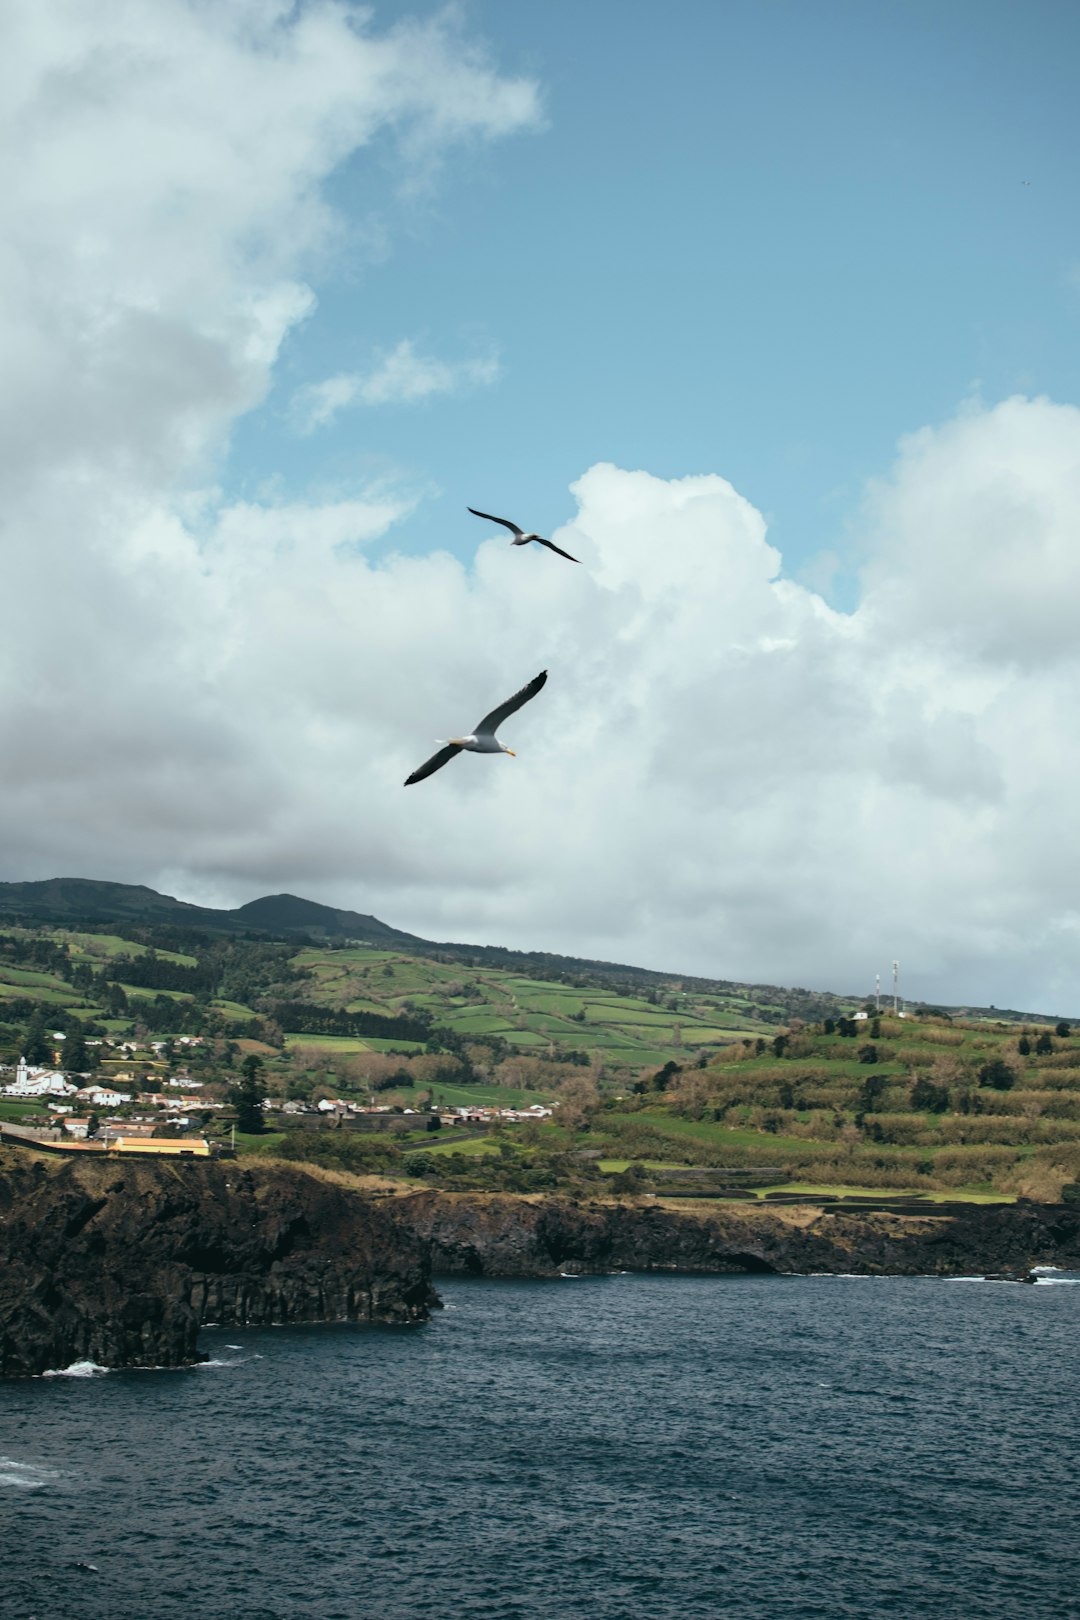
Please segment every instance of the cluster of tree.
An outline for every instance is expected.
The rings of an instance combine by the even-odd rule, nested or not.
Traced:
[[[403,1156],[396,1144],[385,1136],[337,1130],[333,1131],[299,1131],[287,1132],[275,1150],[276,1154],[287,1159],[304,1161],[357,1173],[392,1173],[402,1169]]]
[[[682,1073],[682,1067],[673,1060],[669,1060],[656,1072],[635,1082],[632,1089],[635,1094],[644,1095],[650,1092],[666,1092],[677,1080]]]
[[[99,979],[106,987],[113,983],[157,990],[171,990],[207,996],[214,992],[218,976],[209,962],[199,962],[192,966],[174,961],[168,957],[161,957],[152,949],[138,956],[113,958],[109,964],[100,971]]]
[[[367,1036],[379,1039],[396,1039],[427,1043],[432,1036],[432,1023],[424,1014],[402,1015],[379,1014],[368,1012],[350,1012],[301,1001],[279,1001],[273,1009],[276,1020],[290,1032],[361,1038]]]
[[[57,941],[44,935],[30,934],[0,935],[0,953],[5,961],[11,965],[18,965],[57,975],[66,979],[70,977],[72,969],[69,947],[65,942]]]
[[[439,1185],[454,1190],[483,1190],[524,1193],[551,1190],[570,1180],[576,1181],[589,1173],[586,1164],[574,1157],[561,1153],[547,1154],[522,1151],[516,1144],[502,1140],[496,1154],[430,1153],[420,1150],[406,1154],[403,1167],[408,1176],[437,1180]],[[600,1172],[593,1172],[594,1180]]]

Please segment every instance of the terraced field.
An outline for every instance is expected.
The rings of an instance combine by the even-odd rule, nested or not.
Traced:
[[[537,979],[496,969],[471,969],[363,947],[344,950],[304,950],[292,964],[310,975],[304,996],[322,1005],[350,1012],[427,1012],[436,1023],[463,1037],[498,1037],[513,1049],[539,1056],[558,1051],[580,1051],[626,1066],[660,1065],[672,1057],[688,1058],[762,1029],[747,998],[687,998],[674,990],[665,998],[676,1005],[657,1005],[638,997]]]

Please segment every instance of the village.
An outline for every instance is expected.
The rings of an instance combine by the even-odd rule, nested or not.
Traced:
[[[4,1121],[1,1128],[8,1138],[52,1148],[201,1157],[235,1148],[235,1109],[229,1101],[208,1093],[206,1081],[196,1078],[182,1065],[167,1073],[176,1052],[203,1046],[203,1038],[182,1036],[173,1041],[123,1041],[116,1044],[87,1040],[87,1046],[108,1047],[110,1055],[98,1062],[109,1070],[107,1081],[51,1066],[28,1064],[24,1056],[14,1065],[0,1065],[0,1096],[14,1102],[41,1104],[21,1122]],[[493,1124],[549,1119],[553,1109],[539,1103],[523,1108],[476,1106],[443,1107],[430,1102],[423,1108],[326,1096],[315,1102],[267,1098],[261,1104],[267,1124],[303,1129],[337,1128],[395,1132],[487,1129]],[[62,1030],[51,1033],[58,1050],[65,1040]]]

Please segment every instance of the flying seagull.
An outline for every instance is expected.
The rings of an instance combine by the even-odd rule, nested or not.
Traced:
[[[551,541],[531,532],[527,533],[510,520],[493,516],[468,507],[472,514],[501,525],[510,530],[515,536],[512,545],[521,546],[531,542],[537,542],[570,561],[579,562],[580,560],[572,557]]]
[[[472,734],[452,739],[406,779],[405,785],[411,785],[428,777],[441,768],[463,750],[489,754],[501,752],[513,755],[514,751],[498,740],[495,734],[498,728],[505,720],[537,695],[547,680],[547,670],[538,675],[513,696],[496,707],[479,722]]]

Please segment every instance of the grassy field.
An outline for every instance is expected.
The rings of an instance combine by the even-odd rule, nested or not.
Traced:
[[[534,1104],[550,1102],[550,1095],[525,1089],[496,1085],[483,1085],[473,1086],[448,1084],[437,1080],[432,1087],[435,1101],[449,1108],[476,1106],[483,1107],[493,1107],[526,1108]]]
[[[137,958],[147,954],[150,946],[109,934],[91,934],[61,930],[42,930],[43,935],[57,943],[67,945],[72,961],[96,963],[118,957]],[[155,953],[160,959],[191,967],[198,965],[196,957],[155,947]],[[4,932],[18,933],[18,930],[4,930]]]
[[[423,1144],[415,1144],[416,1149],[438,1155],[445,1155],[459,1153],[469,1156],[500,1153],[497,1143],[488,1138],[479,1138],[461,1142],[443,1142],[426,1140]]]
[[[758,1033],[762,1029],[747,998],[697,997],[692,1003],[673,990],[666,1000],[674,1005],[658,1006],[642,998],[599,989],[581,988],[500,970],[468,968],[382,950],[358,948],[340,951],[309,949],[298,954],[293,964],[310,975],[303,994],[322,1005],[347,1011],[392,1013],[421,1010],[461,1037],[497,1037],[514,1049],[541,1055],[548,1051],[579,1050],[631,1067],[663,1063],[673,1056],[687,1058],[730,1041],[737,1035]]]
[[[0,1098],[0,1120],[9,1120],[15,1123],[21,1123],[28,1115],[43,1114],[46,1110],[46,1104],[44,1099],[36,1099],[24,1101],[8,1098]]]
[[[66,985],[61,988],[50,983],[27,985],[0,979],[0,1000],[31,999],[36,1002],[63,1007],[70,1007],[81,999],[77,993]]]
[[[763,1200],[769,1193],[777,1193],[806,1195],[807,1199],[876,1196],[884,1195],[885,1189],[867,1187],[861,1184],[817,1183],[806,1181],[785,1181],[766,1186],[746,1189],[743,1196]],[[889,1187],[888,1193],[900,1196],[916,1196],[937,1202],[960,1201],[981,1204],[996,1204],[1015,1201],[1015,1195],[994,1192],[985,1188],[960,1188],[938,1191],[912,1184]],[[691,1167],[657,1159],[600,1159],[597,1167],[606,1174],[622,1173],[633,1163],[641,1164],[647,1170],[671,1170]]]

